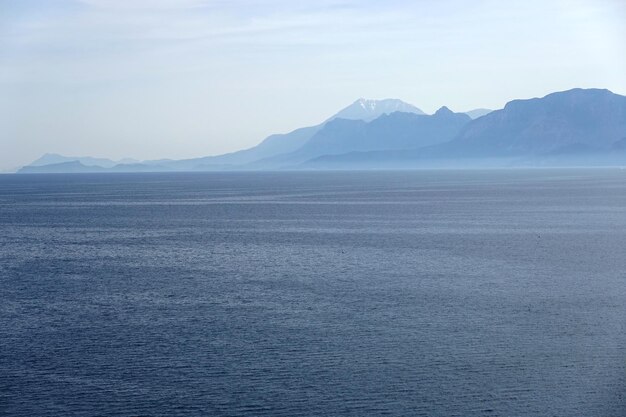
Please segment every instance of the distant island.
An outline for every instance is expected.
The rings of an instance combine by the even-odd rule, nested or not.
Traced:
[[[583,166],[605,166],[626,165],[626,97],[604,89],[573,89],[537,98],[511,101],[499,110],[478,109],[458,114],[444,106],[431,116],[412,105],[396,99],[376,100],[359,99],[318,125],[300,128],[289,133],[269,136],[255,147],[227,154],[180,160],[137,161],[128,159],[117,161],[100,158],[67,156],[48,154],[19,169],[18,173],[141,172],[192,171],[335,169],[408,169],[450,167]]]

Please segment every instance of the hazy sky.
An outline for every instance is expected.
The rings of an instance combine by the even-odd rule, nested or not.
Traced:
[[[528,0],[512,1],[298,0],[0,0],[0,169],[9,169],[27,163],[48,151],[74,156],[148,159],[205,156],[254,145],[270,134],[318,123],[358,98],[402,98],[430,114],[443,104],[458,112],[478,107],[500,108],[510,99],[532,97],[575,87],[600,87],[626,95],[626,0]]]

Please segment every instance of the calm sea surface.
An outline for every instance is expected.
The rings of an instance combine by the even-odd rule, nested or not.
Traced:
[[[0,176],[0,416],[228,415],[277,416],[323,415],[476,416],[575,416],[622,417],[626,415],[626,170],[573,170],[147,174]]]

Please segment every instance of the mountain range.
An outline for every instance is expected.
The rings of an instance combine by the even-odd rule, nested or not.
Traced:
[[[601,89],[573,89],[537,98],[511,101],[499,110],[478,109],[464,113],[456,113],[444,106],[431,116],[412,105],[396,99],[374,100],[359,99],[318,125],[300,128],[288,133],[269,136],[255,147],[222,155],[182,160],[135,161],[131,160],[114,161],[89,157],[73,158],[49,153],[17,171],[22,173],[67,172],[115,172],[302,169],[381,169],[435,167],[492,166],[626,165],[626,97]]]
[[[128,158],[116,161],[104,158],[82,157],[70,157],[52,153],[47,153],[28,165],[32,167],[61,164],[71,162],[78,162],[86,166],[98,166],[104,168],[111,168],[117,165],[124,164],[130,164],[139,163],[140,161]]]

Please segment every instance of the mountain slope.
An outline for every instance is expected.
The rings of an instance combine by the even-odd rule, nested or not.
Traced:
[[[207,170],[234,169],[238,166],[250,163],[257,160],[270,157],[274,155],[291,152],[299,148],[315,134],[323,125],[308,127],[298,129],[286,134],[275,134],[268,137],[258,145],[251,148],[221,155],[179,160],[157,160],[144,162],[145,164],[166,166],[170,169],[175,170]]]
[[[382,116],[368,123],[337,119],[328,125],[309,140],[299,151],[313,155],[334,154],[353,151],[389,150],[398,149],[412,149],[444,142],[450,140],[455,137],[464,125],[470,121],[469,116],[459,113],[454,113],[444,106],[432,116],[398,112]]]
[[[568,152],[568,148],[581,146],[600,151],[609,151],[614,144],[626,137],[626,97],[614,94],[608,90],[592,89],[575,89],[548,95],[544,97],[525,100],[515,100],[507,103],[504,109],[495,111],[473,121],[467,125],[455,140],[445,147],[456,155],[477,156],[497,156],[538,155],[550,153]]]
[[[325,155],[336,155],[344,153],[383,150],[396,150],[413,149],[449,141],[454,138],[470,119],[466,114],[455,113],[444,107],[431,116],[408,113],[396,112],[389,115],[383,115],[369,123],[361,120],[334,119],[328,123],[297,151],[258,162],[254,167],[276,167],[298,164],[310,159]]]

